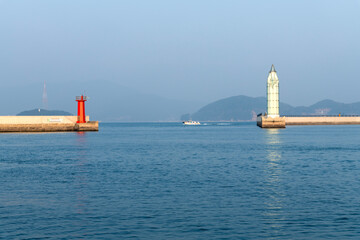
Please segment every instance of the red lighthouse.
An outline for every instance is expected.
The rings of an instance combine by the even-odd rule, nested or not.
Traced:
[[[87,97],[82,95],[76,97],[76,101],[78,102],[78,113],[77,117],[78,117],[77,123],[86,123],[85,106],[85,101],[87,101]]]

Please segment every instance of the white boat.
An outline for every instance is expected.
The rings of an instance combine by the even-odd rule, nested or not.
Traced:
[[[200,125],[200,122],[194,121],[184,121],[183,124],[186,125]]]

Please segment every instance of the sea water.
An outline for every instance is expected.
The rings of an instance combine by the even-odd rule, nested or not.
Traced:
[[[180,123],[101,123],[99,132],[26,134],[0,134],[0,239],[41,239],[45,238],[60,239],[360,239],[360,126],[290,126],[285,129],[260,129],[253,123],[210,123],[200,126],[184,126]]]

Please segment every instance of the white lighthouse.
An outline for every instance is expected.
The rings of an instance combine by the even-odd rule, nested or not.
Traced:
[[[279,81],[274,65],[272,65],[271,69],[268,76],[267,83],[267,112],[265,115],[261,114],[260,113],[257,117],[257,125],[262,128],[285,128],[286,124],[286,119],[284,116],[280,118],[279,111]]]
[[[268,117],[276,118],[279,117],[279,81],[274,65],[272,65],[271,69],[268,76],[267,83],[267,113]]]

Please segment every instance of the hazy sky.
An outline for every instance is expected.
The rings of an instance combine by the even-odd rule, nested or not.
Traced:
[[[281,101],[295,105],[308,105],[327,98],[343,102],[360,101],[360,0],[290,0],[244,0],[130,0],[124,1],[58,0],[0,0],[0,79],[2,87],[40,83],[46,80],[48,85],[62,83],[67,84],[75,81],[98,82],[100,89],[103,81],[111,81],[142,92],[174,99],[187,99],[206,103],[215,100],[236,95],[265,96],[266,80],[271,64],[275,64],[280,81]]]

